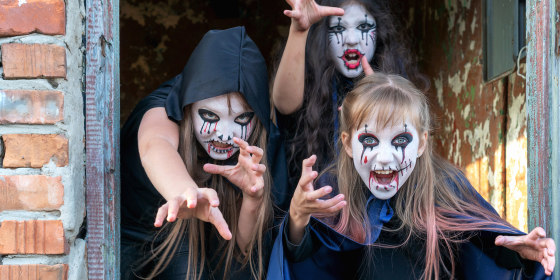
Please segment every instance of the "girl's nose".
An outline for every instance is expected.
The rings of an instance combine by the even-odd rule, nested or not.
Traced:
[[[217,134],[218,138],[222,141],[229,141],[233,139],[233,132],[229,128],[221,126],[218,126],[217,130]]]
[[[360,39],[358,35],[359,35],[357,31],[355,30],[350,30],[347,35],[345,39],[346,44],[351,45],[355,45],[359,43],[359,39]]]
[[[389,165],[393,160],[393,154],[390,147],[381,147],[376,156],[376,160],[379,164],[384,165]]]

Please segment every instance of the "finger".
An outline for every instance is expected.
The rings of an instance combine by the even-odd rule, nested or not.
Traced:
[[[512,249],[511,246],[522,245],[523,243],[523,236],[501,236],[501,235],[495,238],[495,244],[499,246],[503,246],[507,248]]]
[[[313,187],[311,185],[312,181],[318,176],[318,173],[315,171],[313,171],[307,174],[302,174],[302,175],[298,184],[298,186],[301,186],[302,190],[304,190],[306,192],[313,191]]]
[[[245,156],[249,156],[249,151],[248,153],[247,149],[249,146],[247,142],[237,137],[234,137],[233,139],[234,143],[238,145],[240,148],[240,155]]]
[[[321,17],[330,16],[340,16],[344,15],[344,9],[336,7],[324,6],[318,6],[318,11]]]
[[[556,249],[555,242],[552,238],[547,238],[546,245],[547,250],[548,248],[548,253],[550,256],[554,256],[555,254]]]
[[[338,212],[344,208],[346,206],[347,202],[345,200],[338,202],[338,203],[331,207],[323,210],[323,213],[334,213]]]
[[[367,76],[374,74],[374,72],[371,66],[368,61],[366,56],[362,56],[361,62],[364,73]]]
[[[256,146],[249,146],[247,149],[248,152],[252,154],[252,162],[256,164],[260,162],[263,157],[264,153],[263,149],[260,148]]]
[[[157,212],[156,217],[154,224],[155,227],[161,227],[166,216],[168,211],[168,203],[166,203],[160,207]]]
[[[266,170],[266,166],[263,164],[254,164],[252,168],[252,170],[256,172],[257,174],[257,176],[261,176]]]
[[[216,207],[211,207],[210,211],[209,222],[211,223],[215,226],[219,233],[224,239],[229,240],[233,237],[226,222],[222,214],[218,208]]]
[[[206,188],[200,188],[198,194],[198,199],[205,199],[209,202],[212,207],[216,207],[219,206],[219,199],[217,193],[214,189]]]
[[[305,196],[306,200],[310,201],[314,201],[332,192],[332,187],[328,186],[325,186],[321,188],[320,189],[305,193]]]
[[[328,200],[318,200],[316,201],[318,210],[319,209],[328,209],[336,205],[342,201],[344,200],[344,195],[340,194]]]
[[[302,165],[302,176],[304,172],[309,173],[312,171],[312,167],[315,163],[317,158],[316,155],[313,155],[308,158],[303,160]]]
[[[285,15],[293,19],[294,19],[298,20],[297,19],[301,18],[301,14],[302,15],[300,11],[294,10],[288,10],[284,12]]]
[[[166,203],[168,204],[167,219],[168,222],[173,222],[176,220],[179,209],[181,204],[185,202],[184,201],[182,198],[176,198],[171,200],[170,200]]]
[[[219,165],[207,163],[203,166],[203,170],[208,173],[213,174],[224,175],[232,168],[231,166],[223,165]]]
[[[195,208],[197,204],[197,188],[191,187],[189,187],[184,193],[184,199],[186,202],[187,208]]]
[[[546,261],[547,259],[547,270],[548,274],[546,275],[551,275],[554,269],[555,263],[555,257],[553,256],[545,257]],[[548,255],[547,253],[546,255]]]
[[[254,185],[250,189],[252,193],[256,193],[262,189],[264,188],[264,183],[258,183]]]

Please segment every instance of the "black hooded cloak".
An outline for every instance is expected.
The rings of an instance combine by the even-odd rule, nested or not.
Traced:
[[[121,179],[122,183],[121,208],[122,247],[124,251],[126,246],[152,241],[156,230],[153,225],[158,207],[165,203],[165,199],[160,195],[150,181],[141,163],[138,148],[138,130],[144,114],[152,108],[164,107],[169,119],[177,123],[183,118],[183,108],[195,102],[233,92],[240,92],[265,128],[268,134],[267,156],[269,164],[268,168],[273,178],[273,188],[272,193],[274,203],[285,210],[291,198],[286,190],[287,176],[284,148],[278,129],[271,119],[267,70],[265,61],[257,46],[248,36],[244,27],[236,27],[225,30],[213,30],[206,33],[191,55],[182,73],[164,83],[156,90],[140,101],[121,130]]]

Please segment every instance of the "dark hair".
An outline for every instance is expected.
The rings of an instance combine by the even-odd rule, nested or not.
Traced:
[[[306,49],[304,101],[302,107],[297,114],[297,123],[295,127],[295,134],[289,143],[289,165],[293,175],[300,173],[302,160],[315,153],[318,157],[318,169],[321,170],[331,163],[335,154],[334,142],[333,107],[332,95],[333,91],[333,80],[340,81],[341,77],[336,72],[334,63],[325,53],[329,51],[328,46],[328,16],[311,27],[308,35]],[[419,73],[415,66],[415,62],[410,50],[406,48],[404,36],[397,28],[397,24],[386,0],[318,0],[319,5],[340,7],[344,4],[351,3],[361,4],[375,18],[377,26],[377,36],[375,53],[370,63],[375,71],[396,74],[403,76],[414,82],[418,87],[427,90],[429,81]],[[340,96],[344,96],[347,92],[339,92]],[[349,92],[350,88],[344,90]]]

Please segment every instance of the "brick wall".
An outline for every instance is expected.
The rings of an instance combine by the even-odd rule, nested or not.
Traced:
[[[0,279],[15,280],[47,279],[51,280],[86,279],[85,242],[80,234],[85,214],[84,179],[84,162],[83,65],[84,1],[44,0],[0,0],[0,256]]]

